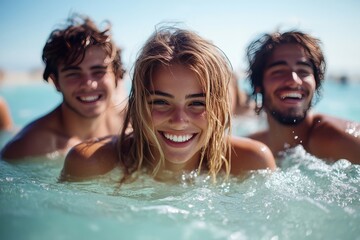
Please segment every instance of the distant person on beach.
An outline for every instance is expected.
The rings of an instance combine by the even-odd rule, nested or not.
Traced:
[[[63,100],[61,104],[49,113],[25,126],[1,151],[1,158],[5,160],[22,159],[26,157],[44,156],[51,153],[66,154],[71,147],[87,139],[99,138],[114,134],[118,134],[121,130],[123,120],[122,105],[116,99],[125,99],[125,96],[117,96],[118,88],[122,86],[124,71],[121,59],[121,51],[112,40],[110,23],[103,29],[99,29],[92,20],[88,17],[75,14],[67,21],[67,25],[63,28],[54,30],[50,35],[43,49],[42,58],[45,64],[45,69],[43,75],[44,80],[48,81],[50,79],[58,91],[62,94]]]
[[[255,115],[254,110],[255,106],[255,102],[251,98],[241,87],[238,83],[238,79],[237,75],[233,72],[229,86],[230,87],[229,94],[230,92],[231,104],[231,111],[234,116],[253,116]]]
[[[13,126],[13,123],[10,111],[9,110],[8,105],[4,98],[3,99],[0,95],[0,131],[8,131],[12,130]]]
[[[233,72],[229,86],[229,91],[231,103],[232,123],[232,131],[233,135],[238,136],[245,136],[259,130],[259,129],[263,129],[266,124],[265,114],[257,115],[254,110],[255,108],[255,102],[251,95],[250,95],[242,88],[238,82],[238,76]]]
[[[245,138],[233,138],[228,135],[230,126],[231,117],[228,87],[231,76],[230,65],[220,50],[215,46],[192,31],[175,28],[159,28],[149,39],[143,47],[135,63],[131,90],[123,129],[121,134],[113,137],[96,141],[88,141],[75,146],[67,155],[62,172],[61,180],[75,181],[104,174],[118,166],[125,173],[122,182],[145,171],[158,180],[165,181],[174,180],[185,171],[196,171],[209,174],[215,180],[218,173],[238,175],[249,170],[264,169],[275,169],[274,157],[266,146],[260,142]]]
[[[282,33],[277,32],[264,35],[250,43],[247,49],[249,67],[248,71],[256,101],[256,111],[260,112],[263,107],[267,115],[268,129],[250,135],[251,138],[258,140],[269,146],[275,157],[285,149],[301,145],[309,153],[319,158],[331,161],[335,161],[339,159],[346,159],[356,164],[360,164],[360,124],[322,114],[315,114],[309,111],[319,96],[326,65],[321,46],[320,40],[300,31],[290,31]]]

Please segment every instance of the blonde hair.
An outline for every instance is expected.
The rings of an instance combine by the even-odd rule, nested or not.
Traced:
[[[229,143],[226,139],[226,135],[230,133],[230,105],[228,97],[228,86],[231,76],[231,66],[224,53],[213,44],[191,31],[172,27],[157,29],[152,36],[148,39],[141,51],[135,63],[131,88],[126,116],[123,130],[120,136],[119,146],[120,159],[125,165],[130,173],[140,169],[145,162],[153,167],[154,176],[165,162],[165,158],[161,147],[157,139],[151,123],[151,110],[147,102],[148,90],[152,81],[152,76],[155,70],[162,66],[170,66],[174,64],[180,64],[187,67],[195,73],[201,84],[206,97],[206,108],[208,125],[208,129],[205,135],[207,144],[203,147],[199,167],[199,171],[205,160],[210,175],[215,179],[218,172],[225,166],[225,170],[228,176],[230,172],[230,162],[226,156],[229,154]],[[132,139],[130,146],[123,149],[124,143],[130,136]],[[127,134],[125,130],[129,125],[133,130],[131,135]]]

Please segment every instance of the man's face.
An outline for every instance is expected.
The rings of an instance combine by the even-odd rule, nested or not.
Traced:
[[[275,48],[273,54],[269,59],[266,65],[263,78],[264,96],[264,107],[268,114],[268,115],[273,117],[282,124],[291,125],[297,124],[303,120],[306,116],[307,112],[311,106],[311,102],[315,91],[316,84],[312,65],[305,53],[304,49],[299,44],[285,44]]]
[[[57,89],[62,93],[64,104],[81,117],[88,118],[95,118],[104,112],[110,107],[113,107],[113,92],[116,86],[115,81],[115,77],[110,60],[104,51],[104,50],[97,46],[93,46],[88,49],[82,62],[77,65],[60,65],[58,68],[58,80],[56,84]]]

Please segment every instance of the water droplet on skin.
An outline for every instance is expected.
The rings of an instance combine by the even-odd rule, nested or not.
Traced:
[[[345,132],[350,135],[354,136],[356,138],[360,137],[360,125],[358,123],[350,122],[348,122],[346,127]]]
[[[267,148],[264,146],[260,148],[261,152],[265,152]]]

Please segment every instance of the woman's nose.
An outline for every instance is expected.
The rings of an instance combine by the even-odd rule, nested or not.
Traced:
[[[182,129],[187,126],[188,122],[189,124],[189,119],[187,114],[184,110],[180,108],[175,108],[170,117],[169,121],[172,126],[177,129]]]

